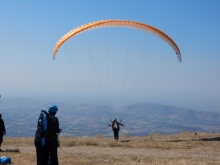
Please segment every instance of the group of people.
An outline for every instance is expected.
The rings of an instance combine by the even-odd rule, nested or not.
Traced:
[[[51,105],[50,107],[49,105],[48,113],[44,111],[42,111],[38,120],[38,124],[35,136],[35,143],[37,159],[37,165],[45,165],[49,164],[52,165],[56,165],[60,164],[58,162],[57,149],[59,145],[58,136],[60,134],[61,130],[59,127],[59,122],[57,117],[55,117],[56,114],[59,108],[55,105]],[[111,126],[114,133],[114,137],[115,141],[117,141],[119,137],[120,126],[124,126],[122,124],[115,119],[109,126]],[[45,132],[45,126],[43,122],[43,115],[48,116],[47,119],[48,119],[47,124],[48,130],[49,131]]]
[[[36,151],[37,165],[56,165],[60,164],[58,162],[57,149],[59,145],[58,136],[61,131],[59,127],[59,121],[57,117],[55,116],[59,108],[55,105],[50,105],[52,106],[49,106],[48,112],[42,110],[40,115],[38,119],[38,123],[36,132],[34,142],[36,149]],[[4,122],[2,118],[2,116],[0,113],[0,152],[3,152],[2,148],[1,150],[1,145],[3,141],[3,136],[6,135],[6,131]]]
[[[46,111],[42,110],[38,119],[37,129],[35,135],[34,143],[36,148],[36,151],[37,165],[48,165],[48,164],[52,165],[56,165],[60,164],[58,162],[57,149],[59,146],[59,142],[58,137],[61,131],[62,131],[59,127],[59,121],[57,117],[55,116],[59,108],[55,105],[50,105],[48,111]],[[111,126],[114,133],[114,137],[115,141],[117,141],[119,137],[119,133],[120,127],[124,125],[122,124],[115,119],[109,126],[108,124],[109,128]],[[1,145],[3,141],[3,136],[7,134],[6,133],[4,122],[2,119],[1,113],[0,116],[0,151],[2,151],[1,149]]]

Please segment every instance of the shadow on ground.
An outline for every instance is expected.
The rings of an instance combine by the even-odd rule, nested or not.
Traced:
[[[208,138],[194,139],[190,139],[193,141],[220,141],[220,137],[215,137],[213,138]],[[188,140],[172,140],[168,141],[165,142],[177,142],[190,141]]]
[[[121,142],[130,142],[132,140],[121,140]]]

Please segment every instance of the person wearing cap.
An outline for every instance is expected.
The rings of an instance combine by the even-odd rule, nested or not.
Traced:
[[[38,123],[36,132],[35,137],[35,141],[34,141],[36,149],[37,165],[48,165],[48,164],[52,165],[56,165],[60,164],[58,162],[57,149],[59,145],[58,137],[61,131],[61,129],[59,127],[59,121],[57,117],[55,116],[58,110],[58,107],[55,105],[50,105],[48,111],[42,110],[38,119]]]
[[[49,150],[50,160],[50,164],[52,165],[56,165],[60,164],[58,162],[57,149],[59,145],[58,135],[60,134],[61,130],[59,127],[59,122],[57,117],[55,116],[58,110],[58,107],[55,105],[51,105],[48,110],[50,120],[53,126],[51,128],[51,135],[48,146]]]

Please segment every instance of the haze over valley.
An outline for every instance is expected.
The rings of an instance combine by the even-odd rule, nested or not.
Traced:
[[[122,122],[125,126],[121,128],[120,135],[145,136],[153,133],[170,134],[180,133],[181,131],[202,132],[219,132],[220,130],[219,126],[220,120],[220,113],[207,111],[196,111],[192,109],[182,108],[172,106],[150,103],[134,104],[121,107],[113,107],[98,105],[86,104],[76,105],[72,105],[68,103],[57,103],[59,110],[57,114],[62,130],[61,136],[93,136],[100,135],[108,137],[112,136],[112,129],[106,126],[111,123],[110,119],[118,118],[119,122],[122,118]],[[50,103],[29,99],[20,98],[16,99],[0,99],[0,111],[5,122],[7,134],[7,137],[33,137],[36,131],[37,119],[41,110],[44,109],[46,110]]]

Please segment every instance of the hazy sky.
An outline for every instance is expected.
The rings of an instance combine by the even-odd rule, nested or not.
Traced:
[[[74,103],[90,103],[97,102],[101,104],[149,102],[172,104],[180,104],[215,105],[220,103],[220,15],[220,0],[214,0],[210,1],[206,0],[124,0],[66,0],[60,1],[44,0],[0,0],[0,92],[3,98],[19,97],[30,98],[47,101],[70,101]],[[159,38],[138,30],[119,28],[96,29],[79,35],[66,44],[58,51],[56,60],[52,60],[52,52],[57,41],[65,34],[76,27],[87,23],[105,19],[118,19],[139,21],[153,26],[161,30],[171,37],[179,46],[182,56],[182,63],[178,62],[175,53],[170,46]]]

